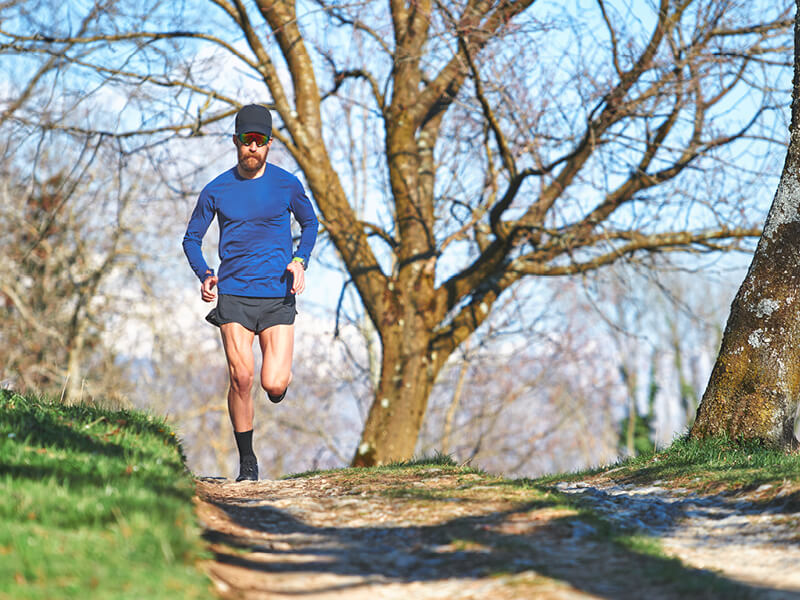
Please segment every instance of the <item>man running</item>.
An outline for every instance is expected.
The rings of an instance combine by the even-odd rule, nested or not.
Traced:
[[[228,408],[240,457],[240,473],[236,481],[258,480],[258,463],[252,447],[254,410],[251,392],[254,376],[253,340],[257,334],[262,352],[261,385],[272,403],[282,401],[292,378],[291,370],[294,338],[295,296],[305,289],[304,275],[317,234],[318,220],[299,180],[292,174],[266,161],[271,144],[272,119],[269,111],[261,105],[246,105],[236,114],[233,141],[237,151],[238,164],[212,180],[201,192],[184,236],[183,248],[191,267],[201,282],[201,297],[207,303],[219,296],[216,307],[205,318],[220,329],[230,377]],[[202,240],[215,215],[219,226],[219,273],[215,274],[205,261],[202,251]],[[292,252],[290,211],[301,225],[301,236],[296,252]]]

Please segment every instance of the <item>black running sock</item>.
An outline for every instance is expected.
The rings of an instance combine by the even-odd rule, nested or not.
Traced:
[[[254,456],[252,445],[253,429],[243,432],[238,432],[234,431],[237,446],[239,451],[240,459],[246,456]]]

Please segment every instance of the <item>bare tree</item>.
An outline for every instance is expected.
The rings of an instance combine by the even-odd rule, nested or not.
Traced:
[[[120,312],[116,287],[139,256],[130,243],[131,229],[127,226],[129,206],[136,193],[135,185],[122,192],[123,184],[115,179],[119,171],[98,170],[94,159],[104,154],[87,142],[86,152],[69,163],[63,142],[46,135],[39,145],[47,149],[35,158],[32,173],[23,176],[15,166],[7,163],[0,177],[2,192],[0,259],[4,266],[0,275],[0,291],[3,328],[0,334],[0,379],[21,390],[31,390],[59,396],[66,402],[88,401],[101,396],[124,403],[126,389],[121,366],[116,363],[114,350],[107,337],[108,327]],[[20,144],[25,150],[35,156],[31,144]],[[56,157],[55,147],[64,154]]]
[[[800,396],[800,326],[797,291],[800,278],[800,246],[797,241],[800,233],[800,84],[800,22],[796,18],[790,132],[790,141],[777,190],[749,270],[732,304],[720,351],[690,434],[697,439],[724,433],[734,439],[758,440],[772,447],[795,449],[798,445],[794,432]]]
[[[523,304],[529,321],[523,321],[511,311],[497,311],[471,340],[468,348],[462,348],[444,369],[432,393],[429,415],[421,434],[421,451],[429,453],[439,450],[451,455],[460,462],[466,462],[494,472],[529,475],[595,465],[612,460],[616,455],[616,420],[613,416],[619,407],[621,396],[614,368],[615,356],[598,352],[597,334],[592,330],[589,312],[572,311],[574,286],[553,283],[548,291],[537,285],[541,312],[533,318],[530,301]],[[559,313],[556,317],[551,303],[557,303]]]
[[[525,277],[575,275],[642,253],[726,249],[759,232],[744,209],[757,170],[742,169],[736,158],[743,141],[771,142],[772,81],[781,64],[790,20],[788,5],[710,0],[664,0],[636,7],[648,13],[642,20],[625,4],[598,0],[594,11],[582,14],[554,13],[530,0],[404,1],[301,4],[290,1],[210,0],[214,17],[187,12],[181,22],[150,7],[109,1],[96,4],[80,24],[44,26],[35,9],[17,10],[0,30],[3,48],[45,62],[54,57],[82,74],[73,80],[126,93],[128,115],[103,129],[126,143],[127,152],[175,135],[196,136],[233,115],[240,103],[240,93],[218,76],[236,66],[260,84],[280,123],[275,134],[302,172],[320,210],[325,231],[339,255],[381,341],[380,377],[353,464],[369,466],[412,455],[432,388],[448,357],[484,323],[501,295]],[[363,118],[348,125],[380,158],[364,190],[380,206],[369,214],[358,211],[346,164],[334,151],[345,123],[336,107],[349,101]],[[61,120],[43,125],[77,132],[98,130],[97,122]],[[16,112],[14,119],[26,123],[32,116]],[[739,102],[735,119],[727,110]]]
[[[628,455],[633,455],[648,447],[669,442],[673,436],[691,426],[699,397],[707,380],[712,360],[719,348],[721,323],[733,283],[725,273],[708,267],[698,272],[698,264],[689,272],[677,265],[662,264],[656,269],[631,269],[629,265],[620,265],[597,274],[586,294],[589,301],[584,303],[582,310],[601,325],[595,336],[603,348],[612,349],[627,396],[626,419],[621,423],[620,444]]]

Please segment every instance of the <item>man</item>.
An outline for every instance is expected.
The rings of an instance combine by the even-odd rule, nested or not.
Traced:
[[[201,297],[207,303],[219,296],[216,307],[205,318],[220,329],[230,377],[228,408],[240,457],[240,473],[236,481],[258,480],[258,463],[252,447],[254,409],[251,393],[254,376],[253,340],[257,334],[262,354],[261,385],[272,402],[277,403],[283,399],[292,378],[291,370],[294,334],[295,296],[305,289],[304,273],[317,236],[318,220],[299,180],[287,171],[266,162],[271,142],[271,115],[264,106],[247,104],[236,114],[233,141],[237,151],[237,165],[218,176],[202,190],[189,222],[183,241],[183,249],[193,270],[201,282]],[[215,215],[218,221],[220,234],[219,247],[220,266],[218,275],[207,265],[202,252],[202,240]],[[294,214],[302,229],[299,245],[293,255],[289,212]]]

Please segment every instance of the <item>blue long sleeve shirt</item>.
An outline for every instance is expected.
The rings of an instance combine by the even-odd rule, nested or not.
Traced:
[[[317,236],[318,220],[300,182],[295,176],[281,168],[268,163],[262,176],[255,179],[242,178],[235,167],[224,172],[209,183],[201,192],[189,222],[183,241],[183,248],[191,267],[201,282],[208,276],[209,269],[202,252],[202,240],[215,215],[219,225],[219,254],[218,293],[242,296],[275,298],[290,296],[293,276],[285,269],[294,256],[301,257],[308,263]],[[296,252],[292,253],[290,211],[301,226],[301,236]]]

